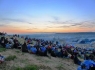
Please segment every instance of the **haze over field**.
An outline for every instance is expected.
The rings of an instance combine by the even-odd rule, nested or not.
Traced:
[[[3,31],[9,33],[25,33],[42,32],[95,32],[95,0],[0,0],[0,31]]]

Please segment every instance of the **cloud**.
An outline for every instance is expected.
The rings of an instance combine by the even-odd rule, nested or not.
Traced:
[[[65,21],[47,21],[50,23],[61,24],[61,26],[54,27],[56,28],[65,28],[78,26],[80,27],[84,27],[85,29],[85,27],[90,28],[95,26],[95,24],[94,26],[95,22],[93,21],[87,21],[89,20],[80,22],[77,23],[72,20],[69,20]],[[49,27],[48,25],[48,28],[53,28],[53,27]],[[63,25],[66,24],[68,25]]]
[[[75,26],[82,25],[82,23],[78,23],[80,24],[74,24],[70,26]]]
[[[82,25],[81,23],[80,27],[85,28],[94,28],[95,26],[95,22],[91,21],[84,21],[86,22],[82,22]]]
[[[3,25],[0,21],[0,27],[8,26],[8,24],[7,23],[3,23]]]
[[[63,25],[56,27],[59,28],[66,28],[70,27],[79,26],[83,24],[82,22],[78,23],[71,23],[73,24],[68,23],[71,25]],[[66,20],[66,22],[67,22],[67,21]]]
[[[4,24],[0,24],[0,28],[2,26],[6,26]]]
[[[7,27],[11,26],[9,21],[6,21],[2,19],[0,19],[0,27]]]
[[[56,21],[57,21],[61,18],[55,16],[51,17]]]
[[[64,21],[60,21],[60,18],[57,16],[52,16],[53,20],[54,21],[47,21],[50,23],[61,24],[66,24],[74,22],[71,20]]]
[[[28,28],[25,30],[30,30],[37,29],[39,28]]]
[[[59,26],[56,28],[67,28],[71,26],[69,26]]]
[[[73,23],[69,26],[83,26],[89,24],[93,24],[89,21],[85,21],[77,23]]]
[[[1,18],[0,20],[4,21],[8,21],[19,22],[31,24],[33,24],[22,19],[17,19],[5,18]]]
[[[55,27],[47,26],[47,28],[53,28]]]
[[[21,28],[19,27],[10,25],[5,23],[6,24],[0,24],[0,27],[10,27],[17,28]]]
[[[95,22],[90,22],[93,24],[95,24]]]
[[[46,22],[53,23],[57,23],[54,21],[48,21]]]
[[[72,20],[68,20],[66,21],[48,21],[46,22],[57,24],[69,24],[74,22]]]
[[[31,24],[33,23],[28,23]]]
[[[28,30],[33,30],[31,29],[25,29]]]

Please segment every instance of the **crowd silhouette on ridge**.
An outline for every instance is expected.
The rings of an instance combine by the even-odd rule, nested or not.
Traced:
[[[73,60],[75,64],[79,65],[80,66],[76,69],[79,70],[95,70],[95,49],[91,50],[89,50],[81,48],[76,47],[69,45],[60,45],[58,41],[55,42],[55,43],[52,41],[46,41],[42,39],[38,39],[32,38],[34,39],[26,37],[22,37],[20,38],[24,38],[25,41],[24,44],[22,44],[17,40],[18,39],[16,38],[21,36],[14,34],[16,35],[14,35],[9,39],[4,36],[5,34],[4,32],[4,34],[0,32],[0,36],[1,34],[2,36],[0,39],[0,45],[4,48],[9,49],[13,49],[13,48],[17,49],[21,49],[22,52],[24,52],[37,55],[38,56],[45,56],[49,57],[50,54],[52,57],[53,57],[67,58],[67,59],[69,58]],[[4,61],[4,56],[0,54],[0,63],[3,63]],[[80,60],[78,57],[82,57],[84,60],[83,62],[81,61]],[[35,43],[35,44],[33,43],[34,41]]]

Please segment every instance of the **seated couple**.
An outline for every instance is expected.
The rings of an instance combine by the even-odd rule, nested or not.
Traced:
[[[28,52],[32,53],[33,54],[37,54],[41,56],[47,56],[47,51],[46,47],[42,46],[38,48],[32,45],[32,47],[29,43],[27,46]]]
[[[30,44],[27,44],[27,49],[29,53],[36,54],[37,50],[35,46]]]

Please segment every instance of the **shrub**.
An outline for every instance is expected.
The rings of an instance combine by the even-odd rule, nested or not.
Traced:
[[[15,67],[14,70],[39,70],[37,66],[35,65],[29,65],[22,68],[20,67]]]
[[[6,51],[6,48],[0,48],[0,52]]]
[[[13,70],[23,70],[23,68],[18,67]]]
[[[0,70],[39,70],[38,66],[34,65],[30,65],[23,67],[21,67],[9,66],[5,64],[3,64],[0,68]]]
[[[6,61],[10,61],[15,59],[18,58],[14,55],[11,55],[6,58],[5,59]]]

